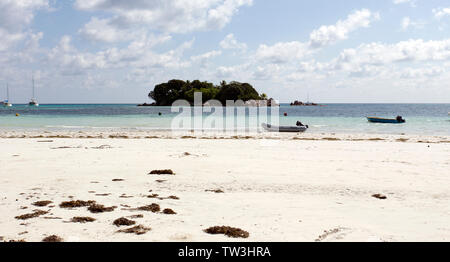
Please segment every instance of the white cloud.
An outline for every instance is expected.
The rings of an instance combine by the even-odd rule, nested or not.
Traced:
[[[344,40],[348,38],[348,34],[360,28],[369,27],[371,22],[379,19],[379,14],[371,12],[370,10],[362,9],[352,13],[344,20],[340,20],[334,25],[322,26],[318,29],[313,31],[310,35],[310,40],[306,43],[297,41],[287,42],[280,42],[270,46],[264,45],[260,45],[254,57],[258,60],[263,60],[272,63],[284,63],[301,59],[311,54],[318,49],[335,43],[340,40]]]
[[[341,52],[338,57],[328,62],[319,63],[313,60],[309,62],[301,63],[297,71],[296,75],[303,75],[306,73],[312,73],[322,75],[334,76],[342,73],[346,74],[346,77],[358,78],[385,77],[389,76],[393,79],[401,77],[401,78],[426,77],[436,76],[444,72],[442,67],[436,66],[432,67],[428,66],[422,68],[423,63],[441,63],[444,61],[450,61],[450,39],[439,41],[425,41],[421,39],[416,39],[390,44],[377,43],[363,44],[356,48],[346,49]],[[408,69],[404,71],[398,69],[406,65],[415,65],[419,69]]]
[[[192,61],[200,64],[200,66],[205,67],[212,58],[219,56],[222,54],[222,51],[220,51],[215,50],[199,55],[190,57]]]
[[[0,3],[0,27],[9,32],[17,32],[22,31],[25,26],[30,24],[34,17],[34,11],[40,9],[49,7],[49,4],[47,0],[2,0]]]
[[[444,17],[445,16],[449,16],[450,14],[450,8],[437,8],[439,9],[434,9],[432,10],[436,18],[440,19]]]
[[[75,75],[84,74],[88,72],[98,70],[125,68],[127,69],[150,68],[180,68],[189,66],[189,62],[181,60],[185,50],[191,48],[193,40],[184,43],[175,49],[159,54],[152,51],[151,48],[156,43],[152,37],[143,36],[141,39],[131,42],[127,47],[120,49],[115,47],[96,52],[84,52],[80,51],[72,45],[70,36],[63,36],[58,45],[48,52],[48,60],[51,65],[65,75]],[[167,39],[155,40],[163,42]]]
[[[89,34],[92,39],[111,41],[119,39],[118,35],[125,29],[136,28],[151,30],[157,30],[169,33],[186,33],[194,31],[211,30],[221,29],[229,23],[240,7],[252,5],[253,0],[192,0],[188,1],[180,0],[131,0],[127,1],[105,0],[77,0],[74,6],[80,10],[89,11],[104,11],[112,14],[112,18],[91,20],[82,31]],[[106,25],[108,32],[103,34],[97,29],[101,25]],[[112,32],[116,30],[119,32]]]
[[[24,30],[33,20],[35,11],[40,9],[49,8],[48,0],[2,0],[0,3],[0,51],[4,51],[20,41],[21,41],[33,36],[30,31],[26,32]]]
[[[382,43],[374,43],[362,44],[358,47],[345,49],[335,58],[328,61],[317,61],[313,58],[305,61],[305,57],[293,61],[286,58],[291,63],[261,63],[257,60],[246,66],[219,67],[216,75],[218,76],[238,79],[239,76],[244,76],[248,79],[261,80],[268,82],[280,84],[284,86],[303,84],[311,85],[315,83],[319,86],[328,86],[332,83],[339,83],[339,87],[355,88],[364,85],[371,85],[375,82],[392,81],[391,87],[397,86],[417,86],[430,84],[439,85],[439,80],[449,76],[450,54],[450,39],[439,41],[427,41],[420,39],[414,39],[390,44]],[[287,46],[278,46],[278,50],[297,49]],[[278,59],[288,55],[281,54]],[[269,62],[276,62],[275,59]],[[290,54],[295,56],[295,52]],[[444,62],[448,62],[446,67]]]
[[[404,17],[402,21],[402,29],[404,30],[409,29],[407,28],[411,25],[411,21],[409,17]]]
[[[233,34],[228,34],[225,38],[225,39],[220,42],[220,46],[224,49],[236,49],[244,51],[247,49],[247,45],[245,43],[241,43],[237,41]]]
[[[128,42],[134,40],[146,38],[148,34],[146,29],[141,28],[125,29],[117,28],[111,25],[109,19],[100,19],[93,17],[79,32],[83,37],[91,41],[98,41],[110,43],[123,42]],[[172,38],[168,35],[162,35],[158,37],[154,37],[153,35],[150,35],[150,39],[143,40],[145,41],[154,41],[153,45],[157,45]]]
[[[130,30],[126,30],[118,28],[111,26],[109,19],[100,19],[93,17],[88,23],[83,26],[83,28],[79,30],[80,34],[87,39],[93,41],[100,41],[112,43],[115,42],[127,41],[138,35],[137,32],[130,32]]]
[[[310,45],[315,48],[326,46],[334,43],[340,40],[344,40],[348,38],[348,34],[360,28],[366,28],[370,26],[370,23],[379,19],[379,13],[373,13],[367,9],[362,9],[355,12],[351,14],[344,20],[340,20],[334,25],[322,26],[318,29],[313,31],[310,35]]]
[[[444,68],[436,66],[432,66],[434,67],[416,68],[407,68],[405,69],[400,73],[402,78],[414,78],[412,79],[427,77],[435,77],[441,75],[447,71]]]
[[[233,78],[231,79],[249,79],[250,77],[249,73],[250,67],[251,66],[248,62],[244,64],[232,66],[221,66],[216,69],[215,76],[216,77],[221,80]]]
[[[416,6],[417,8],[417,3],[416,5],[417,0],[393,0],[393,3],[396,5],[409,3],[411,7],[415,8]]]
[[[282,68],[280,65],[272,64],[267,64],[269,65],[261,66],[257,66],[253,73],[253,79],[262,80],[274,79],[273,78],[273,76],[279,75],[278,74]]]
[[[270,63],[285,63],[294,60],[302,59],[312,52],[311,51],[307,44],[300,42],[294,41],[292,42],[279,42],[274,45],[270,46],[264,45],[260,45],[256,52],[255,56],[257,60],[262,60],[266,61]]]
[[[410,20],[412,19],[408,17],[404,17],[402,20],[401,26],[403,31],[410,29],[408,28],[423,29],[426,24],[426,22],[422,21],[416,21]]]
[[[403,41],[393,44],[386,44],[376,43],[364,44],[355,49],[348,49],[343,51],[338,59],[340,61],[344,63],[352,62],[357,62],[360,64],[372,64],[374,65],[410,61],[408,62],[433,61],[442,61],[450,59],[450,39],[438,41],[425,41],[421,39],[411,40]]]
[[[25,38],[25,35],[21,33],[10,33],[2,28],[0,28],[0,40],[1,38],[0,45],[0,51],[3,51],[7,49],[15,43]]]
[[[393,0],[393,3],[396,4],[400,4],[412,2],[411,0]]]

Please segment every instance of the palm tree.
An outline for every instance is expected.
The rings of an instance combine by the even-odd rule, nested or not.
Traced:
[[[263,100],[267,100],[268,98],[267,94],[263,93],[261,95],[261,99]]]

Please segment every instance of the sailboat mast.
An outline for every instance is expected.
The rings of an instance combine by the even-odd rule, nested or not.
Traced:
[[[35,96],[35,87],[34,78],[34,74],[32,77],[32,97],[34,100]]]
[[[9,86],[7,82],[7,99],[9,102]]]

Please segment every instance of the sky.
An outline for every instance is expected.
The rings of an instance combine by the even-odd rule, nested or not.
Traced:
[[[282,102],[310,100],[321,103],[450,103],[450,0],[314,0],[59,0],[0,0],[0,99],[6,98],[6,83],[10,88],[10,101],[15,104],[28,102],[31,97],[32,75],[36,81],[36,95],[39,103],[141,103],[150,101],[147,95],[155,85],[173,79],[209,81],[218,84],[221,80],[252,83],[256,90]]]

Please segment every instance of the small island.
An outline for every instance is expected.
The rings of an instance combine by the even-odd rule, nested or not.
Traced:
[[[308,102],[304,103],[300,101],[297,101],[297,100],[293,102],[289,105],[292,106],[322,106],[322,105],[314,103]]]
[[[167,82],[156,85],[153,90],[148,95],[154,102],[150,104],[148,103],[139,104],[138,106],[171,106],[176,100],[186,100],[192,105],[194,105],[194,93],[198,92],[202,92],[202,104],[207,106],[207,101],[214,100],[221,101],[222,105],[226,105],[226,101],[244,101],[246,106],[280,106],[273,98],[268,99],[267,94],[259,94],[250,84],[233,81],[229,83],[223,81],[218,85],[205,81],[196,80],[191,81],[178,80],[174,79]]]

